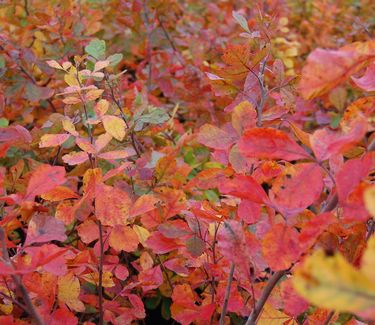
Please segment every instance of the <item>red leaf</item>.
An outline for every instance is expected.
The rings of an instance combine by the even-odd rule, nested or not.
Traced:
[[[336,176],[337,192],[340,206],[344,208],[344,217],[355,220],[365,220],[368,216],[368,212],[364,206],[363,195],[363,187],[361,187],[361,183],[367,176],[373,167],[374,165],[375,157],[373,153],[369,153],[360,158],[349,160],[341,167]]]
[[[60,308],[54,311],[51,315],[51,319],[49,323],[51,325],[64,325],[68,324],[70,325],[74,325],[78,324],[78,318],[74,316],[75,315],[71,312],[65,307],[64,309]]]
[[[286,216],[294,215],[302,211],[318,199],[324,187],[322,170],[316,163],[302,163],[300,164],[288,166],[284,171],[283,175],[279,176],[278,180],[271,190],[269,195],[272,202],[280,212]]]
[[[310,137],[311,144],[314,154],[319,161],[323,161],[337,154],[342,153],[351,148],[351,147],[362,139],[367,131],[367,120],[361,116],[359,116],[348,123],[345,127],[345,131],[338,132],[326,128],[315,131]]]
[[[261,205],[251,201],[244,199],[245,200],[241,200],[241,202],[238,207],[238,211],[237,212],[239,217],[244,221],[249,224],[253,224],[257,222],[259,219],[261,215]]]
[[[219,184],[219,188],[220,192],[224,194],[228,194],[257,203],[262,203],[268,200],[267,195],[261,186],[251,176],[237,175],[233,179],[227,180]]]
[[[41,243],[50,241],[54,240],[61,241],[65,241],[67,237],[65,234],[65,227],[63,222],[53,217],[45,215],[37,214],[32,219],[29,224],[26,241],[25,242],[26,246],[30,245],[34,243]]]
[[[245,277],[250,275],[250,266],[254,264],[252,262],[254,254],[257,252],[248,242],[248,238],[246,238],[243,228],[240,222],[232,220],[227,220],[219,229],[218,234],[217,232],[218,247],[221,254],[234,263],[236,267],[241,269]]]
[[[367,69],[364,75],[360,78],[356,78],[352,77],[352,79],[357,86],[362,89],[368,92],[375,91],[375,63],[372,63]]]
[[[158,288],[163,282],[163,276],[161,270],[160,265],[156,266],[156,267],[145,270],[144,270],[138,275],[138,279],[141,283],[143,292],[145,293],[150,290]]]
[[[262,249],[263,255],[270,267],[274,271],[278,271],[288,269],[294,261],[295,262],[299,258],[300,254],[300,249],[298,237],[298,232],[293,228],[291,228],[283,224],[276,224],[266,233],[262,240]]]
[[[301,251],[305,251],[311,247],[315,242],[320,235],[328,228],[328,226],[337,221],[337,220],[332,213],[324,213],[314,217],[310,220],[304,225],[301,233],[300,233],[298,238],[301,246]]]
[[[296,160],[309,158],[309,156],[302,147],[301,147],[287,134],[279,130],[271,128],[253,128],[245,131],[238,144],[238,146],[240,153],[247,157],[271,159]]]
[[[207,145],[205,146],[215,149],[227,150],[236,140],[236,136],[229,133],[221,129],[216,126],[208,124],[204,124],[201,128],[197,137],[197,141],[202,144]]]
[[[153,250],[156,254],[164,254],[177,249],[182,246],[179,244],[177,244],[177,242],[169,238],[164,237],[159,231],[155,232],[147,239],[146,243],[147,247],[148,247]]]
[[[36,195],[40,195],[52,190],[59,185],[63,184],[66,181],[65,176],[65,171],[64,167],[56,166],[45,165],[41,165],[36,169],[34,170],[28,184],[27,191],[25,196],[25,200],[32,201]]]
[[[130,210],[130,218],[146,213],[155,209],[156,205],[159,201],[154,195],[150,194],[146,194],[139,197],[136,201],[132,206]]]
[[[367,61],[375,57],[375,41],[372,40],[367,42],[357,42],[343,47],[338,50],[333,50],[315,49],[308,57],[307,62],[302,71],[302,75],[300,85],[300,91],[305,99],[311,99],[323,94],[334,88],[341,83],[349,78],[353,74],[360,69],[367,63]]]

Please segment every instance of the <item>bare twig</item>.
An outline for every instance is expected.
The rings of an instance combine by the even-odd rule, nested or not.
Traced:
[[[181,57],[181,55],[176,46],[173,40],[170,36],[168,32],[165,27],[161,17],[158,17],[160,26],[167,40],[170,44],[171,47],[176,55],[176,57],[181,65],[184,66],[185,64]]]
[[[149,72],[147,82],[147,89],[149,93],[151,89],[152,73],[152,53],[151,34],[152,32],[151,27],[149,21],[149,12],[147,4],[147,0],[144,0],[143,4],[144,10],[144,23],[146,28],[147,40],[147,57],[149,68]]]
[[[23,304],[17,301],[17,300],[10,296],[2,292],[0,292],[0,296],[4,298],[2,299],[6,299],[12,301],[12,303],[17,305],[18,306],[26,312],[28,313],[28,311],[27,307]]]
[[[264,84],[264,73],[268,57],[268,55],[266,55],[264,59],[262,61],[260,65],[260,69],[258,77],[258,80],[261,93],[261,97],[259,102],[257,105],[257,126],[260,127],[262,126],[262,117],[264,105],[266,101],[267,95],[267,91]]]
[[[104,251],[103,232],[102,225],[100,221],[98,221],[99,235],[100,254],[99,259],[99,275],[98,286],[99,306],[99,325],[103,325],[104,318],[103,301],[103,265]]]
[[[283,270],[275,273],[272,276],[268,281],[265,287],[259,300],[258,300],[254,309],[250,315],[245,325],[255,325],[258,318],[266,302],[272,291],[278,282],[287,272],[287,270]]]
[[[331,321],[333,316],[334,316],[335,312],[333,311],[331,311],[324,322],[323,325],[329,325],[330,321]]]
[[[220,325],[224,325],[224,321],[226,314],[229,301],[231,285],[232,284],[234,271],[235,266],[233,262],[232,261],[230,268],[229,276],[228,277],[225,295],[223,306],[221,314],[219,323]]]

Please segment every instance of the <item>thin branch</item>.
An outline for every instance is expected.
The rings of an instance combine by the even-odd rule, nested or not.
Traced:
[[[167,282],[170,287],[171,291],[173,291],[173,287],[174,288],[171,280],[163,263],[158,255],[156,255],[156,258],[160,264],[162,271],[165,275]]]
[[[258,300],[254,309],[250,315],[245,325],[255,325],[258,318],[266,302],[272,291],[278,282],[287,272],[287,270],[284,270],[274,273],[267,283],[265,287],[259,300]]]
[[[4,300],[5,299],[12,301],[12,303],[17,305],[18,306],[26,312],[28,313],[28,310],[26,306],[18,301],[12,297],[2,292],[0,292],[0,296],[2,296]]]
[[[375,139],[373,139],[371,143],[369,145],[367,149],[369,152],[374,151],[375,151]]]
[[[11,276],[18,290],[20,291],[29,315],[34,319],[37,325],[45,325],[45,324],[41,317],[35,308],[27,291],[27,290],[23,284],[21,278],[17,275],[15,274]],[[4,230],[0,226],[0,240],[2,247],[2,257],[5,262],[8,266],[13,268],[13,265],[10,260],[6,244],[5,234]]]
[[[147,40],[147,57],[149,68],[149,72],[147,82],[147,89],[149,93],[151,91],[152,71],[152,52],[151,35],[152,31],[150,27],[149,18],[149,11],[147,5],[147,0],[144,0],[143,4],[144,10],[144,23],[146,28]]]
[[[130,130],[130,135],[131,143],[139,159],[140,156],[141,158],[141,153],[142,153],[139,149],[138,144],[141,145],[136,136],[133,130],[131,130],[125,114],[121,105],[119,101],[116,97],[114,91],[114,90],[109,80],[109,78],[107,74],[105,74],[105,80],[110,91],[110,95],[113,101],[119,109],[121,117],[125,123],[126,126],[128,130]]]
[[[229,301],[231,285],[232,284],[234,271],[235,266],[233,262],[232,261],[230,268],[229,276],[228,277],[225,295],[224,302],[220,318],[219,325],[224,325],[224,321],[226,314]]]
[[[164,34],[169,43],[173,50],[176,55],[176,57],[179,62],[183,67],[185,64],[182,59],[180,53],[177,48],[173,40],[170,36],[164,25],[163,21],[162,21],[161,17],[158,17],[160,26],[161,27]]]
[[[331,311],[324,322],[323,325],[329,325],[329,324],[335,313],[334,311]]]
[[[99,235],[100,252],[99,263],[99,275],[98,286],[99,306],[99,325],[103,325],[104,320],[103,299],[103,265],[104,251],[103,232],[102,225],[100,221],[98,221]]]
[[[258,79],[259,84],[261,92],[261,97],[259,102],[257,106],[257,126],[260,127],[262,126],[262,117],[264,105],[266,101],[267,96],[267,92],[265,88],[264,81],[264,73],[268,57],[268,55],[267,54],[260,65],[260,69]]]

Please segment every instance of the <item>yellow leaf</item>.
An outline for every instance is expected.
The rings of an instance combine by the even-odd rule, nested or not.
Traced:
[[[372,185],[372,186],[366,189],[364,193],[364,200],[366,208],[372,216],[373,217],[375,218],[375,185]]]
[[[107,100],[103,99],[102,99],[98,101],[95,106],[94,109],[97,115],[101,117],[108,111],[109,106],[109,102]]]
[[[78,132],[75,129],[75,127],[71,120],[67,118],[64,118],[62,121],[62,125],[65,131],[66,131],[74,136],[78,136]]]
[[[3,297],[1,297],[0,307],[0,311],[6,315],[10,315],[12,313],[13,309],[13,304],[11,300]],[[11,291],[5,286],[0,286],[0,292],[12,298],[15,298],[15,294]]]
[[[107,288],[115,286],[115,284],[113,281],[113,276],[111,272],[109,271],[103,271],[102,282],[102,286],[105,288]],[[81,278],[85,279],[86,281],[95,285],[98,286],[99,282],[99,274],[98,272],[94,272],[92,273],[86,274],[81,276]]]
[[[361,271],[370,279],[375,283],[375,238],[373,235],[368,241],[367,245],[367,249],[366,249],[362,258],[362,260]]]
[[[78,80],[77,77],[77,71],[75,67],[73,66],[71,66],[68,73],[64,76],[64,81],[70,86],[76,86],[80,87],[80,82],[82,82],[82,79],[80,75],[78,73]]]
[[[144,247],[146,242],[150,235],[150,232],[145,228],[134,224],[133,229],[136,233],[138,236],[140,242]]]
[[[69,137],[71,135],[67,134],[46,134],[42,136],[39,143],[39,147],[42,148],[50,147],[59,146],[65,142]]]
[[[102,121],[105,129],[107,133],[108,133],[114,138],[119,141],[122,141],[125,135],[125,130],[126,126],[124,121],[120,118],[115,116],[107,115],[102,117]]]
[[[257,325],[279,325],[283,324],[287,322],[288,325],[296,324],[298,324],[293,321],[294,322],[289,322],[293,319],[291,317],[278,310],[274,308],[271,304],[267,303],[264,307],[264,308],[257,323]]]
[[[319,307],[330,309],[340,312],[363,313],[375,307],[375,283],[365,273],[358,270],[352,265],[340,254],[336,254],[332,256],[327,256],[321,249],[305,260],[302,266],[296,270],[293,279],[293,283],[298,293],[313,304]]]
[[[86,95],[85,96],[85,97],[87,101],[91,101],[95,100],[100,97],[104,90],[102,89],[96,89],[88,91]]]
[[[58,297],[59,301],[64,303],[70,308],[78,312],[84,312],[85,308],[84,304],[78,299],[80,292],[80,283],[78,279],[75,275],[71,272],[63,276],[60,276],[58,280]]]

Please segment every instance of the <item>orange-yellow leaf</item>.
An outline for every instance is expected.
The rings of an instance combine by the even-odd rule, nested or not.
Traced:
[[[79,300],[80,288],[80,283],[77,277],[71,272],[70,272],[65,275],[59,277],[58,282],[58,297],[59,301],[66,304],[70,308],[78,312],[84,312],[85,308],[84,304]]]
[[[79,195],[69,188],[64,186],[57,186],[57,187],[41,195],[41,197],[45,200],[49,201],[56,202],[68,199],[78,198],[80,196]]]
[[[121,118],[114,116],[111,115],[107,115],[102,117],[102,121],[105,129],[107,133],[108,133],[114,138],[119,141],[122,141],[124,137],[126,132],[125,131],[126,127],[125,123]]]
[[[112,230],[109,239],[109,245],[117,251],[134,252],[137,248],[139,243],[139,239],[136,233],[131,227],[127,226],[123,226],[117,225]]]
[[[96,184],[96,214],[97,218],[101,221],[103,225],[113,226],[118,225],[127,225],[129,216],[129,211],[131,204],[131,199],[127,193],[118,188],[102,184]]]
[[[42,136],[39,143],[39,147],[42,148],[50,147],[59,146],[65,142],[69,137],[71,135],[67,134],[46,134]]]

